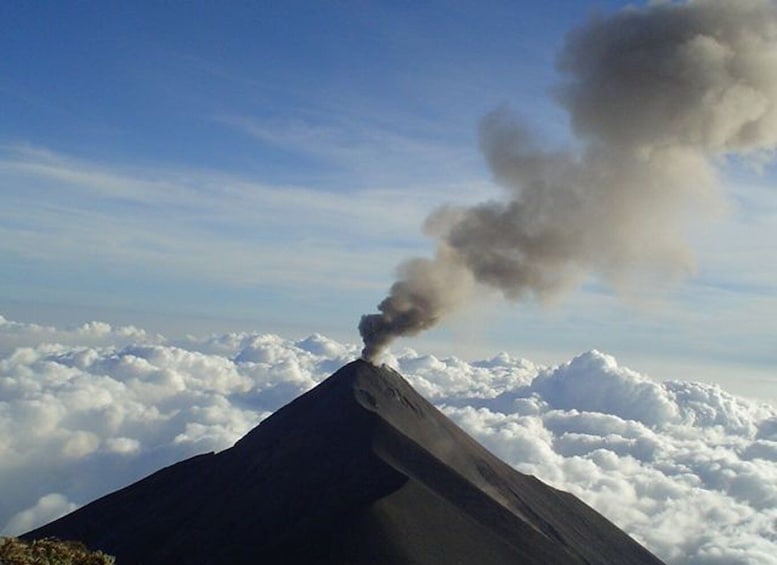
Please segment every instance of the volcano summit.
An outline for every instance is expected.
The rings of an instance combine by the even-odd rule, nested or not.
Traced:
[[[229,449],[184,460],[23,536],[28,539],[52,536],[79,540],[116,556],[120,565],[292,563],[362,564],[573,564],[657,565],[660,561],[601,515],[570,494],[552,488],[533,477],[519,473],[483,448],[416,392],[397,372],[359,360],[348,364],[316,387],[273,414]]]

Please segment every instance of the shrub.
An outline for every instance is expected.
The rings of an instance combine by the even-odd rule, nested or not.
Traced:
[[[92,552],[83,543],[74,541],[63,541],[52,538],[46,538],[38,540],[26,541],[15,538],[0,538],[0,565],[114,565],[115,558],[100,551]]]

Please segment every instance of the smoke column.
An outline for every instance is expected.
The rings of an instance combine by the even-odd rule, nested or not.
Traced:
[[[693,271],[693,259],[684,239],[689,219],[703,218],[721,206],[721,196],[716,177],[716,165],[730,153],[760,162],[771,157],[777,141],[777,4],[771,0],[690,0],[682,3],[658,2],[640,8],[630,7],[610,16],[596,18],[568,35],[557,64],[564,80],[556,91],[557,99],[569,113],[581,149],[571,152],[546,150],[507,109],[498,109],[482,118],[479,143],[496,181],[505,190],[501,199],[466,208],[442,207],[426,219],[426,233],[437,240],[437,252],[432,259],[413,258],[399,266],[398,279],[378,308],[381,313],[362,316],[359,329],[365,344],[362,357],[373,361],[396,336],[412,336],[432,326],[470,298],[483,285],[499,290],[508,300],[547,299],[559,296],[594,274],[621,290],[645,274],[675,280]]]

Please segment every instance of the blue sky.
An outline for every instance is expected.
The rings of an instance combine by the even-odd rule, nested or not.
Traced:
[[[373,311],[393,280],[394,267],[407,256],[431,254],[433,248],[420,229],[426,215],[443,203],[474,203],[499,196],[478,149],[477,122],[487,111],[507,103],[553,144],[574,145],[566,113],[555,104],[551,91],[558,78],[553,64],[566,32],[597,11],[612,12],[625,3],[556,0],[531,2],[329,2],[203,3],[4,3],[0,11],[0,314],[22,322],[79,324],[92,319],[139,326],[171,335],[250,329],[300,337],[315,332],[356,343],[358,317]],[[655,377],[712,380],[743,394],[777,399],[777,296],[774,242],[777,238],[777,203],[772,166],[759,173],[721,162],[730,210],[715,222],[698,226],[689,236],[696,254],[697,275],[669,289],[645,288],[622,298],[594,278],[550,309],[531,302],[509,305],[491,296],[422,337],[396,344],[443,355],[484,358],[503,350],[541,362],[554,362],[596,347]]]

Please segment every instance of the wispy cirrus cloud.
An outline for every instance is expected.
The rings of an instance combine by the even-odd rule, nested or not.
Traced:
[[[387,286],[397,261],[408,254],[425,253],[428,243],[418,229],[427,212],[442,202],[472,202],[496,191],[488,182],[386,186],[335,190],[326,187],[267,184],[250,175],[204,169],[130,166],[82,159],[30,145],[6,145],[0,153],[0,249],[7,267],[2,283],[7,298],[34,296],[34,300],[95,300],[100,291],[125,297],[119,306],[135,308],[157,294],[160,305],[182,298],[176,308],[195,313],[205,303],[201,294],[195,302],[183,296],[191,285],[206,285],[214,289],[209,312],[233,316],[247,305],[234,296],[235,289],[274,289],[291,297],[280,305],[274,319],[304,316],[298,311],[322,308],[315,320],[304,320],[306,326],[353,328],[359,313],[348,308],[371,307]],[[777,314],[774,267],[765,259],[776,236],[770,188],[766,182],[758,186],[731,185],[730,215],[695,237],[700,273],[683,286],[663,295],[646,286],[635,300],[621,304],[596,284],[586,286],[555,310],[541,311],[533,304],[507,309],[499,306],[478,323],[485,329],[455,346],[467,348],[470,356],[519,347],[545,359],[559,359],[583,347],[604,347],[653,368],[669,369],[674,376],[708,374],[714,357],[721,367],[742,367],[741,383],[752,382],[774,361]],[[718,368],[713,372],[730,380],[732,371]],[[88,289],[69,299],[71,287]],[[742,393],[757,394],[755,383]],[[448,341],[443,350],[438,342],[435,351],[450,351]],[[117,282],[124,290],[110,290]]]
[[[385,257],[424,244],[417,229],[428,203],[448,187],[390,187],[336,191],[299,186],[270,185],[242,176],[204,170],[147,169],[106,165],[74,158],[41,148],[25,146],[6,146],[0,159],[0,184],[5,195],[0,224],[4,252],[44,261],[90,262],[174,271],[230,284],[274,283],[293,284],[312,279],[325,283],[366,285],[391,267],[379,267]],[[348,273],[348,277],[333,277],[335,273]]]
[[[413,184],[432,181],[436,183],[445,182],[456,184],[463,178],[474,179],[473,173],[481,169],[481,160],[473,144],[456,142],[462,133],[444,129],[440,124],[427,121],[422,128],[407,116],[383,116],[351,115],[341,112],[336,115],[325,115],[308,109],[300,112],[298,117],[262,118],[246,115],[214,115],[212,120],[249,136],[260,143],[317,160],[334,168],[333,177],[347,173],[348,182],[375,186],[388,182],[395,185]]]

